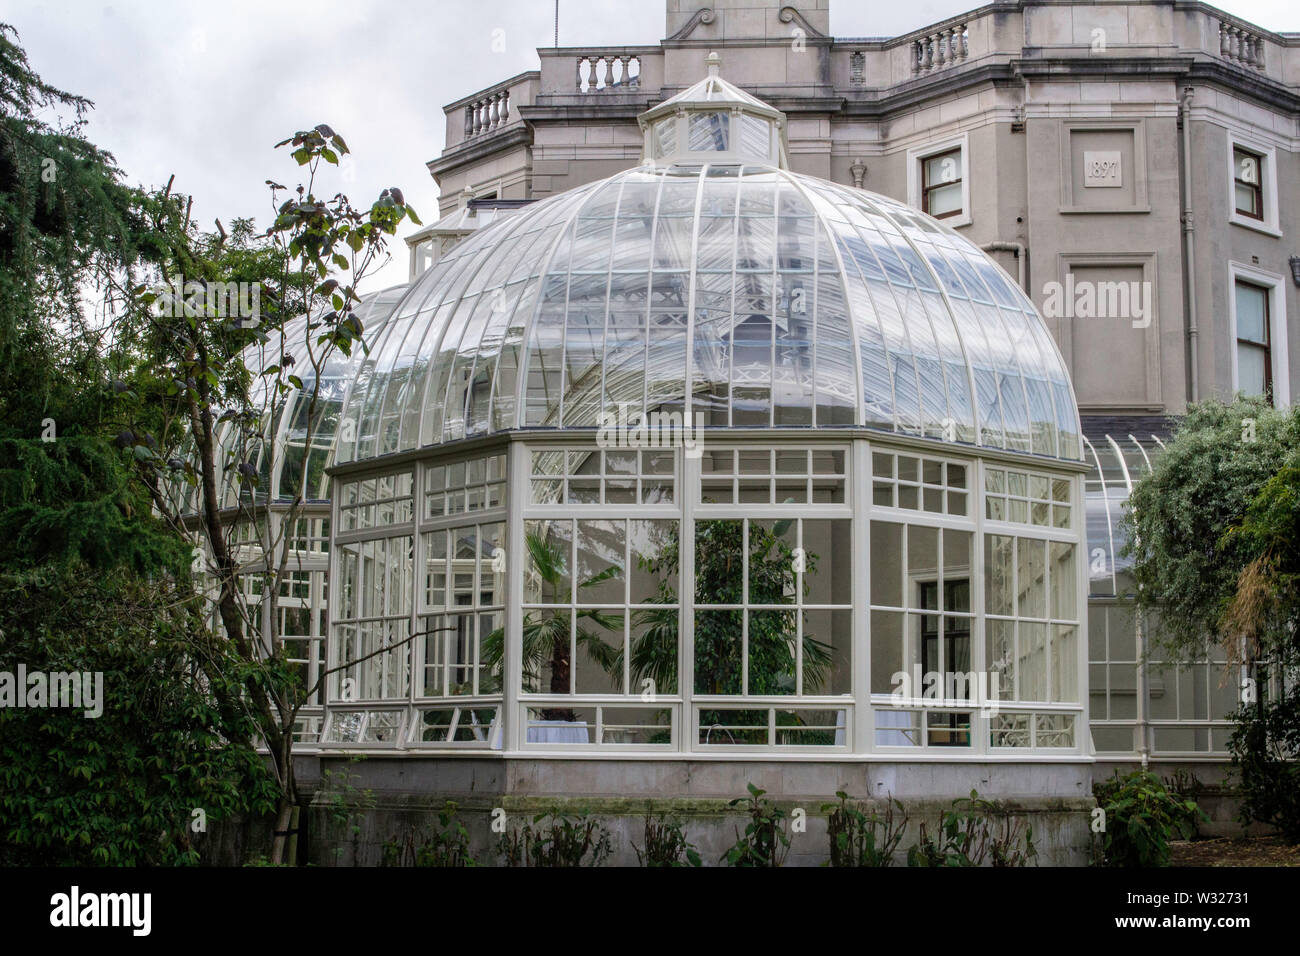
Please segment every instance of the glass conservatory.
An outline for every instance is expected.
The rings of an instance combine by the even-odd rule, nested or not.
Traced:
[[[714,64],[707,79],[642,115],[646,146],[643,165],[534,204],[469,236],[402,292],[356,367],[339,415],[330,522],[329,667],[323,747],[426,753],[468,751],[521,755],[761,755],[1077,761],[1088,754],[1084,458],[1078,413],[1062,359],[1029,299],[981,250],[931,218],[888,198],[794,173],[786,167],[783,115],[721,79]]]
[[[1088,677],[1090,722],[1094,747],[1099,761],[1226,761],[1233,724],[1229,718],[1238,705],[1240,679],[1248,675],[1238,667],[1229,667],[1222,649],[1215,645],[1205,659],[1190,661],[1170,660],[1151,637],[1148,622],[1135,610],[1132,560],[1122,552],[1126,539],[1120,517],[1135,482],[1148,471],[1163,448],[1165,427],[1117,434],[1102,432],[1084,438],[1085,458],[1092,467],[1085,482],[1087,537],[1089,552]]]

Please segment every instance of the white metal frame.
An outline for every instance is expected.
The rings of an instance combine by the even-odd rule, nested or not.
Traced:
[[[422,616],[423,531],[433,526],[504,521],[506,546],[505,617],[507,648],[502,695],[490,697],[417,698],[415,663],[406,699],[328,700],[327,713],[402,711],[405,716],[396,741],[322,744],[329,749],[496,755],[561,755],[618,759],[692,756],[716,759],[898,759],[955,762],[990,759],[1013,762],[1088,759],[1086,602],[1088,576],[1084,548],[1083,475],[1078,466],[1006,452],[942,445],[931,440],[871,434],[858,428],[848,434],[811,436],[794,429],[771,429],[766,437],[731,429],[705,436],[705,447],[843,450],[846,474],[844,503],[785,505],[703,505],[700,500],[700,461],[676,450],[675,499],[671,504],[611,506],[530,503],[531,452],[576,447],[598,450],[592,435],[580,430],[516,432],[497,441],[473,440],[366,469],[351,466],[336,483],[407,469],[413,473],[413,521],[399,525],[333,535],[330,561],[336,566],[340,544],[411,534],[416,544],[410,613],[413,628]],[[693,692],[693,604],[686,598],[679,603],[679,693],[644,701],[636,694],[551,696],[522,693],[520,657],[524,600],[524,520],[552,518],[612,518],[616,507],[622,517],[681,521],[679,597],[694,594],[694,524],[698,519],[788,517],[852,519],[852,622],[851,695],[697,697]],[[970,747],[895,747],[875,745],[876,710],[895,709],[889,696],[870,694],[870,521],[885,520],[974,532],[971,573],[972,669],[985,671],[983,534],[998,533],[1075,544],[1079,703],[1001,701],[1000,712],[1038,715],[1067,714],[1075,720],[1073,747],[991,747],[989,717],[972,708]],[[542,706],[585,708],[660,708],[670,711],[672,745],[527,743],[523,729],[528,708]],[[967,466],[967,516],[873,506],[871,457],[874,450],[948,461]],[[830,745],[699,744],[699,708],[833,710],[832,724],[843,732],[843,742]],[[424,475],[428,464],[503,452],[509,456],[505,508],[424,521]],[[1071,527],[1060,528],[984,520],[984,462],[1071,480]],[[484,709],[498,707],[497,723],[486,732],[502,749],[488,749],[480,740],[418,743],[420,711]],[[336,628],[338,587],[330,589],[330,623]],[[336,667],[336,640],[330,639],[327,666]],[[1033,736],[1039,717],[1031,716],[1029,733]]]

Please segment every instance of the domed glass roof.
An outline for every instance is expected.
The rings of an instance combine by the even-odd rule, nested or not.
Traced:
[[[718,54],[710,54],[706,79],[642,114],[644,165],[545,200],[472,235],[412,284],[358,372],[342,412],[337,461],[358,460],[516,428],[590,428],[667,412],[704,427],[857,426],[1070,459],[1080,458],[1078,414],[1063,361],[1031,302],[984,253],[943,224],[887,198],[785,170],[784,114],[718,77]]]
[[[728,162],[645,165],[547,199],[471,236],[412,284],[357,373],[342,419],[356,421],[355,436],[340,433],[337,461],[362,459],[515,428],[588,428],[600,425],[602,412],[634,418],[647,412],[676,411],[707,427],[858,426],[1071,459],[1080,458],[1078,413],[1063,360],[1030,301],[986,254],[944,225],[893,200],[766,165]]]

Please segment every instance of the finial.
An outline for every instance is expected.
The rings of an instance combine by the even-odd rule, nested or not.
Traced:
[[[721,59],[720,55],[715,51],[710,53],[706,60],[708,71],[708,76],[716,78],[719,74]]]

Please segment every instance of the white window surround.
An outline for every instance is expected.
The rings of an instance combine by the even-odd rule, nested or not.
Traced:
[[[970,225],[972,221],[970,198],[970,170],[968,134],[964,133],[957,136],[912,148],[907,151],[907,190],[908,204],[918,210],[922,209],[921,180],[921,164],[926,158],[958,148],[961,152],[962,208],[960,215],[940,220],[947,226],[957,228]]]
[[[1265,288],[1269,296],[1269,326],[1274,402],[1276,408],[1287,408],[1292,404],[1289,377],[1289,356],[1287,336],[1286,292],[1285,284],[1289,277],[1261,270],[1253,266],[1231,261],[1228,264],[1228,297],[1231,391],[1234,396],[1238,389],[1237,346],[1236,285],[1239,280]]]
[[[1226,179],[1226,186],[1228,197],[1229,222],[1271,236],[1279,238],[1283,236],[1279,218],[1279,198],[1276,175],[1276,147],[1251,139],[1229,130],[1227,134],[1227,161],[1228,175]],[[1235,165],[1234,152],[1238,147],[1261,156],[1262,176],[1261,186],[1264,217],[1262,221],[1242,215],[1237,211],[1234,178]]]

